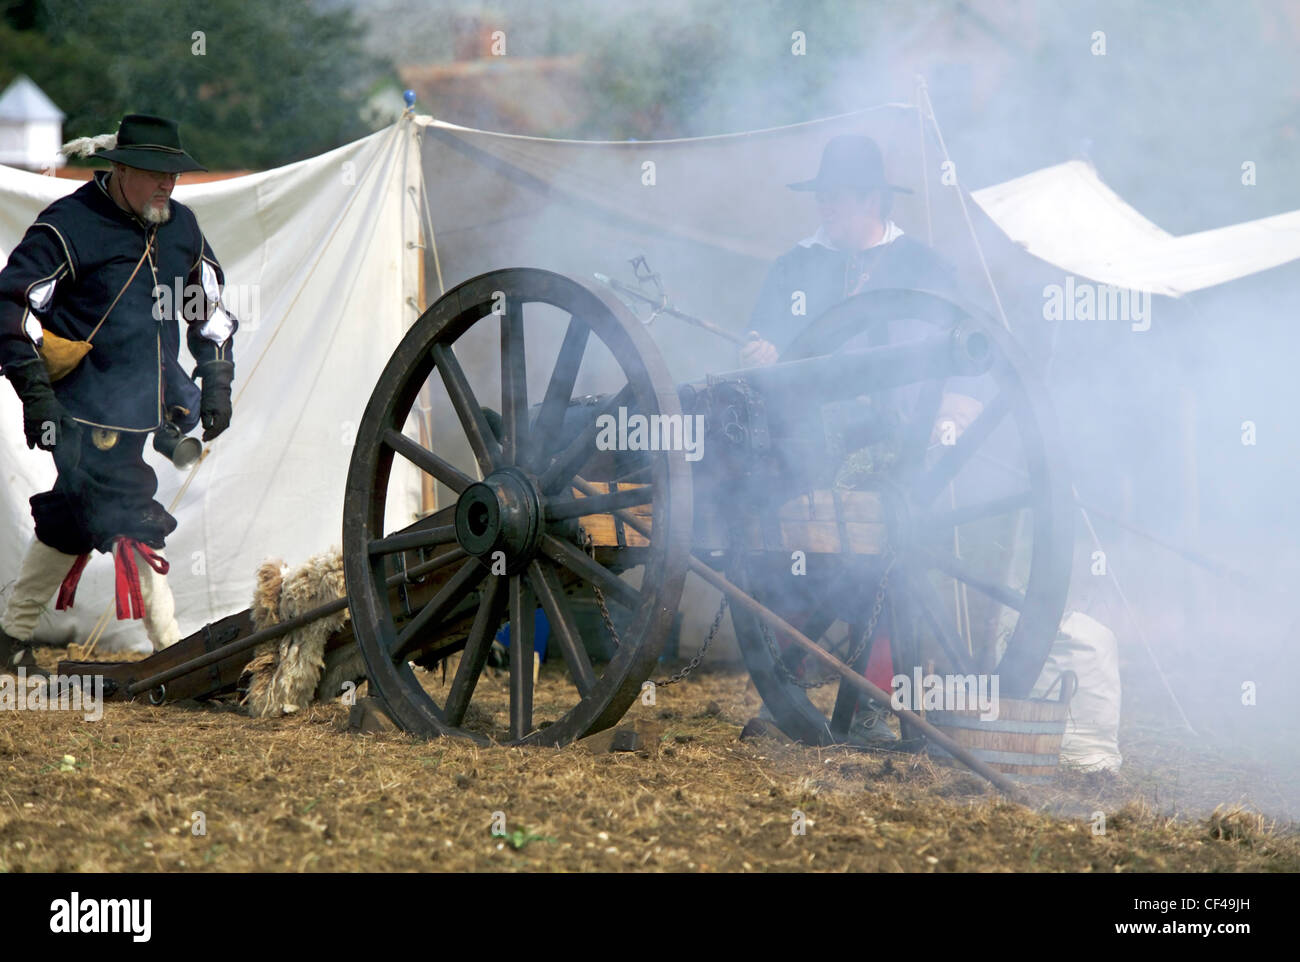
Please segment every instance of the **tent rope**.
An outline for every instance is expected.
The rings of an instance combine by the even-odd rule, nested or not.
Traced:
[[[1114,571],[1114,567],[1108,560],[1106,564],[1107,571],[1126,612],[1159,677],[1162,684],[1178,712],[1186,729],[1194,736],[1198,734],[1192,725],[1171,686],[1154,651],[1138,617]],[[1101,550],[1109,560],[1109,555],[1105,550],[1093,525],[1088,510],[1078,503],[1079,510],[1096,550]],[[1079,499],[1077,488],[1072,483],[1071,489],[1077,505]]]
[[[308,286],[310,279],[319,265],[325,251],[338,233],[361,192],[354,190],[343,211],[336,220],[324,242],[317,247],[317,255],[310,265],[303,283],[299,287],[289,305],[283,312],[272,333],[248,374],[242,378],[242,386],[235,398],[236,404],[247,388],[283,327],[285,321]],[[391,147],[391,143],[385,145],[385,149],[377,153],[371,165],[385,157]],[[394,125],[389,141],[396,140],[401,124]],[[196,471],[203,461],[199,461],[191,471]],[[367,168],[366,174],[369,174],[371,168]]]
[[[1092,522],[1089,511],[1082,505],[1076,485],[1071,480],[1071,492],[1092,541],[1094,550],[1101,551],[1107,559],[1106,569],[1123,607],[1163,686],[1178,712],[1185,727],[1193,736],[1197,734],[1166,676],[1139,618],[1109,560],[1111,556],[1102,543]],[[1057,356],[1052,352],[1044,365],[1044,380],[1049,380],[1051,368]]]
[[[934,243],[932,213],[930,191],[930,171],[926,152],[925,115],[920,105],[921,96],[925,83],[924,77],[918,74],[915,78],[916,90],[919,147],[921,163],[923,194],[927,233],[927,244],[932,247]]]
[[[1185,725],[1190,733],[1196,734],[1169,683],[1131,604],[1120,583],[1109,560],[1110,556],[1101,541],[1091,521],[1090,515],[1079,500],[1077,489],[1072,483],[1072,494],[1086,524],[1095,549],[1107,554],[1107,572],[1117,591],[1127,614],[1136,628],[1137,634],[1161,679],[1162,683],[1182,718]],[[974,457],[1022,480],[1027,480],[1027,475],[1020,469],[982,452],[975,452]]]
[[[945,163],[951,164],[958,201],[995,304],[999,319],[1008,333],[1012,333],[1002,302],[973,223],[960,182],[956,175],[956,166],[951,159],[934,111],[926,83],[923,77],[918,77],[917,91],[924,104],[925,113],[933,126]]]
[[[421,151],[419,169],[421,202],[427,235],[427,249],[433,256],[436,280],[438,285],[439,295],[445,294],[445,289],[439,254],[432,219],[422,153]],[[422,132],[417,132],[417,138],[422,137]]]

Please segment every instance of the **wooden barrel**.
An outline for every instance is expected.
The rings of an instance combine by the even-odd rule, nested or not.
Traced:
[[[1021,783],[1044,783],[1050,781],[1058,770],[1060,749],[1071,699],[1077,687],[1077,679],[1073,672],[1063,672],[1059,678],[1061,690],[1057,698],[1016,699],[998,698],[998,718],[985,721],[978,709],[954,711],[927,711],[923,717],[949,737],[996,770]],[[932,742],[928,747],[929,754],[939,758],[952,758],[941,746]]]

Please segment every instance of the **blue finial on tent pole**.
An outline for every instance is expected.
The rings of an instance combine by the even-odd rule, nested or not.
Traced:
[[[403,99],[407,109],[411,109],[414,107],[416,100],[416,95],[415,91],[411,89],[408,89],[403,92]]]

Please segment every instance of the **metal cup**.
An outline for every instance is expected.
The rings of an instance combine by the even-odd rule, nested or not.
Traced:
[[[196,438],[184,435],[178,427],[169,420],[164,420],[162,426],[154,432],[153,447],[170,460],[176,468],[184,470],[193,465],[202,454],[202,443]]]

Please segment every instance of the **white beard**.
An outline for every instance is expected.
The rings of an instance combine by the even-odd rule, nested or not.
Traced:
[[[171,216],[171,207],[170,202],[160,210],[150,205],[145,207],[142,219],[148,224],[152,226],[157,226],[165,223],[169,221]]]

